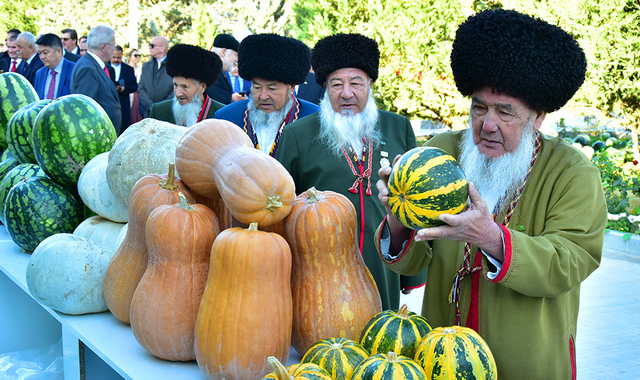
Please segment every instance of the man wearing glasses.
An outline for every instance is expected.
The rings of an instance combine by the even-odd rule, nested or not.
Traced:
[[[71,93],[75,93],[87,95],[100,104],[111,120],[116,132],[120,135],[122,118],[119,96],[106,63],[110,61],[115,50],[115,32],[112,28],[105,26],[95,26],[89,33],[87,41],[87,54],[80,58],[77,62],[72,73],[71,86]]]
[[[63,47],[63,54],[64,58],[72,62],[76,62],[80,57],[80,50],[77,44],[77,34],[76,30],[72,29],[65,29],[61,31],[61,39]]]
[[[151,106],[156,103],[173,98],[173,79],[167,74],[164,62],[168,51],[168,41],[165,37],[159,36],[155,36],[149,44],[149,52],[151,59],[143,65],[138,89],[140,97],[141,107],[141,114],[148,118]]]

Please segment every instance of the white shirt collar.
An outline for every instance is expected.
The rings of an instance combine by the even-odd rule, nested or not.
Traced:
[[[105,62],[99,57],[95,54],[90,51],[87,51],[87,55],[88,54],[94,58],[98,63],[101,69],[104,69],[105,65]]]

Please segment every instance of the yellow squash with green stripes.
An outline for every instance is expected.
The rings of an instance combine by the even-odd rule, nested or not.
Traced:
[[[497,380],[497,370],[494,358],[486,342],[473,329],[457,326],[435,328],[424,337],[416,353],[415,359],[423,368],[429,379],[436,380],[462,379]]]
[[[355,370],[350,380],[424,380],[428,379],[422,367],[416,362],[410,358],[398,355],[395,352],[391,351],[386,354],[378,354],[371,356],[362,362]]]
[[[358,343],[349,339],[339,337],[335,337],[321,340],[312,345],[302,358],[300,363],[313,363],[323,368],[330,374],[333,379],[340,379],[349,380],[358,365],[369,356],[369,352]]]
[[[435,147],[417,147],[406,152],[394,165],[388,181],[389,197],[389,205],[394,216],[405,226],[412,229],[417,229],[433,227],[444,224],[437,218],[442,214],[456,214],[464,210],[468,197],[467,178],[455,159],[444,151]]]

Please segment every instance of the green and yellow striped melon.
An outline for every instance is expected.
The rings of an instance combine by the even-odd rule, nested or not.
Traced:
[[[362,332],[360,340],[360,344],[373,355],[381,353],[385,354],[392,350],[399,355],[413,358],[422,338],[433,329],[425,318],[413,312],[409,311],[405,303],[398,311],[388,310],[378,313],[367,323]]]
[[[37,93],[29,81],[23,76],[19,74],[10,72],[0,74],[0,148],[7,148],[7,143],[6,134],[9,121],[15,112],[27,105],[39,100]]]
[[[315,343],[305,354],[301,360],[301,363],[313,363],[323,368],[330,374],[333,379],[350,379],[353,372],[358,365],[369,356],[369,352],[358,343],[345,338],[340,337],[338,338],[330,338],[321,340]]]
[[[497,370],[494,358],[486,342],[473,329],[458,326],[435,328],[423,338],[416,354],[415,359],[423,368],[429,379],[438,380],[445,380],[461,378],[465,379],[488,380],[497,380]]]
[[[50,100],[38,100],[22,108],[14,113],[9,122],[6,133],[8,148],[12,150],[20,163],[37,163],[33,151],[31,140],[31,134],[35,120],[39,112],[52,101]]]
[[[271,356],[267,358],[267,362],[271,365],[274,370],[262,379],[264,380],[268,379],[283,380],[333,380],[327,371],[315,364],[311,363],[299,363],[286,367],[275,357]]]
[[[365,360],[357,367],[350,380],[425,380],[428,378],[420,365],[410,358],[398,355],[395,352],[391,351],[386,354],[378,354],[371,356]]]
[[[428,228],[444,224],[437,218],[442,214],[456,214],[464,210],[468,197],[467,178],[455,159],[444,151],[438,148],[425,146],[412,149],[405,153],[394,165],[388,181],[389,197],[389,205],[393,215],[405,226],[412,229]]]

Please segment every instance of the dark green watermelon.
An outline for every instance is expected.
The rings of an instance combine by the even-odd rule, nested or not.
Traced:
[[[72,233],[79,224],[83,221],[84,213],[82,202],[62,186],[56,182],[46,177],[32,177],[20,181],[9,190],[5,203],[4,218],[7,231],[15,243],[26,251],[33,251],[41,241],[52,235],[59,233]]]
[[[0,74],[0,147],[7,148],[6,132],[9,121],[15,112],[27,105],[34,102],[39,99],[35,90],[28,80],[23,76],[16,73],[8,72]]]
[[[29,163],[19,164],[8,172],[2,181],[0,181],[0,222],[4,223],[4,204],[9,190],[20,181],[24,179],[36,176],[44,177],[46,175],[38,165]]]
[[[38,114],[51,100],[39,100],[28,105],[15,112],[11,118],[8,125],[6,135],[8,149],[11,149],[20,163],[37,163],[33,151],[31,141],[31,134],[33,125]]]
[[[0,157],[0,161],[3,161],[9,158],[15,158],[17,161],[17,157],[16,154],[13,150],[13,149],[7,147],[3,152],[1,156]]]
[[[86,96],[78,94],[72,94],[54,100],[40,111],[35,121],[32,133],[32,141],[34,154],[38,164],[50,178],[65,186],[76,186],[80,174],[85,164],[95,156],[104,152],[110,151],[117,137],[115,129],[107,115],[98,103]]]
[[[10,157],[6,159],[5,159],[0,162],[0,183],[4,178],[8,172],[18,165],[19,165],[19,163],[15,157]]]

